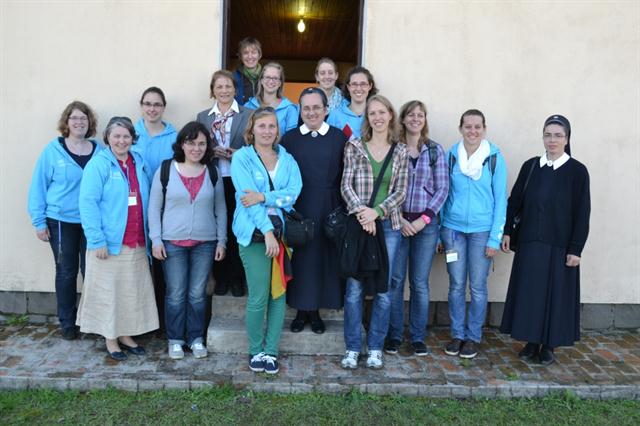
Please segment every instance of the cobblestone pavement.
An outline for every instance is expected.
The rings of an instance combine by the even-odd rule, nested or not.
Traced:
[[[20,327],[0,326],[0,389],[23,389],[42,388],[87,390],[110,386],[127,390],[194,389],[217,384],[229,384],[241,388],[289,393],[315,391],[337,393],[354,389],[375,394],[397,394],[463,398],[474,397],[529,397],[542,396],[550,392],[569,390],[583,398],[606,399],[615,398],[640,399],[640,334],[636,332],[583,332],[582,341],[571,348],[556,349],[556,363],[546,367],[521,361],[516,355],[523,345],[491,329],[486,330],[480,353],[474,360],[465,360],[444,355],[442,348],[449,338],[447,329],[432,329],[426,343],[432,353],[423,357],[414,356],[405,342],[398,355],[385,355],[385,368],[377,371],[365,369],[362,359],[358,370],[348,371],[340,369],[340,356],[280,356],[280,372],[275,376],[253,373],[247,368],[247,356],[210,353],[207,359],[195,359],[189,354],[182,360],[172,361],[166,354],[166,341],[152,336],[141,337],[138,341],[146,347],[149,355],[142,357],[130,355],[127,361],[118,363],[107,357],[103,338],[93,335],[85,335],[78,341],[64,341],[54,325]]]

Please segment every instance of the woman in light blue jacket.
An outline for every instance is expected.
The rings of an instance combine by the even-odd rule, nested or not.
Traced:
[[[283,326],[285,311],[285,296],[272,282],[272,263],[281,250],[281,238],[284,221],[282,209],[291,210],[302,190],[302,180],[298,166],[293,157],[281,146],[277,144],[279,136],[276,114],[273,108],[258,108],[249,119],[245,133],[246,146],[235,152],[231,166],[231,175],[236,192],[236,207],[232,228],[238,240],[240,254],[247,277],[248,295],[246,307],[246,324],[249,343],[249,366],[252,371],[273,374],[278,372],[277,356],[280,336]],[[266,338],[264,331],[265,309],[267,313]]]
[[[452,147],[447,156],[450,182],[449,194],[442,211],[441,239],[446,251],[446,259],[450,282],[448,299],[452,339],[444,349],[447,355],[471,358],[476,357],[482,334],[482,327],[486,318],[487,296],[487,280],[492,259],[500,246],[505,220],[507,199],[506,186],[507,176],[505,161],[497,146],[484,139],[486,131],[485,116],[478,110],[473,109],[465,112],[460,119],[459,129],[463,139]],[[465,322],[467,276],[469,280],[471,302]]]
[[[298,124],[299,112],[298,106],[282,95],[285,81],[284,68],[279,63],[271,62],[264,66],[260,75],[259,83],[256,96],[251,98],[244,106],[247,108],[254,110],[260,107],[272,107],[275,111],[277,117],[279,130],[281,135],[292,129],[296,128]]]
[[[34,170],[29,193],[28,210],[39,240],[50,243],[54,256],[56,269],[55,284],[58,317],[63,338],[69,341],[77,338],[76,316],[77,280],[79,270],[85,275],[85,262],[86,240],[80,224],[80,215],[78,205],[80,185],[85,165],[101,147],[94,140],[88,139],[96,134],[96,120],[94,112],[86,103],[75,101],[66,106],[58,122],[58,129],[62,135],[48,143],[37,162]]]
[[[147,232],[146,222],[149,190],[149,183],[142,156],[130,150],[137,136],[129,117],[112,117],[105,130],[104,139],[109,148],[102,151],[89,162],[81,183],[79,207],[82,224],[87,240],[87,255],[86,278],[79,308],[77,322],[82,332],[99,334],[105,337],[107,350],[111,358],[121,361],[127,358],[121,347],[135,355],[144,355],[146,351],[131,338],[158,328],[158,318],[149,266]]]

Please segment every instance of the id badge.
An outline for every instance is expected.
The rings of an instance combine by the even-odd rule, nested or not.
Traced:
[[[458,255],[457,251],[453,250],[448,250],[450,251],[446,251],[446,263],[450,263],[455,262],[458,260]]]
[[[135,192],[131,192],[129,193],[128,202],[128,206],[136,206],[137,204],[137,195]]]

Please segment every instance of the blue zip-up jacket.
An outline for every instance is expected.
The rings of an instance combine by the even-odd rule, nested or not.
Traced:
[[[72,158],[62,145],[59,138],[55,138],[47,144],[36,164],[33,174],[28,197],[28,210],[33,225],[38,231],[47,227],[46,217],[60,221],[71,223],[80,223],[80,214],[78,204],[80,185],[83,174],[83,170]],[[94,157],[103,147],[95,141],[91,140],[95,146]]]
[[[299,110],[298,106],[285,97],[283,97],[279,105],[275,109],[276,114],[278,121],[280,136],[292,129],[298,127]],[[260,103],[256,97],[251,97],[244,107],[254,110],[260,108]]]
[[[495,171],[492,176],[489,160],[484,165],[481,178],[476,181],[461,173],[457,157],[458,145],[463,142],[459,142],[450,149],[446,158],[449,165],[449,154],[456,158],[455,164],[449,176],[449,194],[442,211],[442,225],[448,228],[465,233],[483,232],[490,231],[489,239],[487,245],[492,248],[499,249],[503,233],[506,215],[507,197],[507,176],[506,163],[497,146],[490,142],[490,155],[496,154],[496,164]]]
[[[127,178],[116,158],[110,149],[104,149],[90,160],[85,169],[80,188],[79,208],[82,226],[86,237],[88,250],[107,247],[109,255],[118,255],[121,251],[128,215],[128,208],[129,186]],[[142,201],[145,237],[147,233],[147,212],[150,186],[144,161],[138,152],[130,151],[133,157]],[[147,251],[149,251],[149,242],[147,237]]]
[[[275,179],[273,179],[274,191],[270,190],[268,173],[253,146],[245,146],[234,153],[231,165],[231,176],[236,192],[236,207],[233,218],[232,229],[239,244],[245,247],[250,244],[253,232],[257,228],[264,234],[274,228],[268,216],[267,207],[274,207],[284,224],[284,220],[281,209],[291,211],[302,189],[302,180],[299,168],[292,155],[287,152],[284,147],[277,145],[278,161]],[[265,197],[265,202],[246,208],[242,205],[240,198],[246,189],[263,193]]]
[[[148,177],[151,182],[156,171],[160,166],[163,160],[173,158],[173,151],[172,146],[175,142],[177,137],[177,131],[170,123],[162,121],[165,127],[163,132],[152,137],[148,133],[142,118],[134,124],[135,132],[139,135],[139,138],[130,150],[137,152],[142,155],[149,174]]]
[[[361,132],[364,115],[356,115],[349,107],[350,103],[345,100],[342,104],[331,112],[326,120],[329,125],[336,127],[344,132],[350,139],[357,138],[361,138]],[[351,135],[344,129],[348,125],[351,131]]]

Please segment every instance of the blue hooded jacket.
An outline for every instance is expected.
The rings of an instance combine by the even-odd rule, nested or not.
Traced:
[[[104,149],[90,160],[85,169],[80,188],[79,208],[82,226],[87,240],[87,249],[107,248],[110,255],[118,255],[121,251],[128,215],[129,182],[116,158],[110,149]],[[145,237],[147,232],[147,212],[150,187],[145,163],[140,154],[134,151],[130,151],[134,161],[142,201]],[[147,251],[149,251],[149,242],[147,238]]]
[[[284,135],[288,131],[298,126],[299,111],[298,106],[285,97],[283,97],[279,105],[275,109],[276,114],[278,121],[280,136]],[[260,103],[256,97],[252,97],[243,107],[253,110],[260,108]]]
[[[457,159],[453,168],[450,172],[450,184],[448,197],[442,211],[442,226],[464,233],[470,233],[490,231],[488,246],[495,249],[500,247],[506,217],[507,195],[507,176],[506,163],[497,146],[490,142],[490,156],[496,154],[496,165],[493,175],[490,168],[490,161],[485,162],[480,179],[476,181],[461,173],[457,157],[458,147],[461,142],[457,142],[449,151],[446,158],[450,165],[449,154]]]
[[[149,135],[142,119],[135,123],[134,128],[139,137],[135,145],[130,149],[137,152],[142,155],[149,174],[149,180],[152,180],[156,170],[159,168],[163,160],[173,158],[173,151],[172,146],[175,142],[177,137],[177,131],[170,123],[162,121],[165,127],[163,132],[153,137]]]
[[[234,153],[231,165],[231,176],[236,192],[236,207],[233,218],[232,229],[237,238],[238,244],[245,247],[250,244],[253,232],[257,227],[263,234],[274,229],[267,212],[268,207],[276,208],[277,213],[284,222],[281,208],[290,211],[295,203],[302,188],[302,180],[299,168],[292,155],[287,152],[283,146],[277,145],[278,162],[275,179],[273,179],[274,191],[270,190],[269,179],[267,171],[253,146],[245,146]],[[263,193],[266,201],[247,208],[242,205],[240,198],[247,189]]]
[[[349,107],[350,104],[345,101],[342,104],[331,112],[326,120],[329,125],[336,127],[347,134],[344,127],[348,125],[353,135],[348,135],[350,139],[355,138],[361,138],[362,123],[364,119],[364,115],[356,115]]]
[[[59,138],[55,138],[47,144],[36,164],[33,174],[28,197],[28,210],[33,225],[38,231],[47,227],[46,217],[60,221],[71,223],[80,223],[80,215],[78,204],[80,185],[83,174],[83,170],[63,147]],[[96,146],[93,154],[94,158],[103,147],[92,139],[91,141]]]

